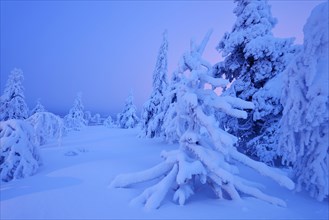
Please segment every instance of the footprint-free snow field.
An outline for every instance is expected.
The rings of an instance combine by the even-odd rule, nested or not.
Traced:
[[[270,179],[255,174],[253,170],[245,168],[240,169],[241,174],[264,185],[263,190],[269,194],[283,199],[287,204],[286,208],[278,207],[250,197],[244,196],[242,201],[238,202],[217,199],[207,187],[200,185],[195,194],[182,207],[172,201],[173,195],[169,193],[159,209],[153,210],[147,210],[142,206],[134,205],[129,202],[141,193],[150,182],[136,185],[129,188],[112,188],[108,186],[116,175],[144,170],[157,164],[162,160],[160,156],[161,151],[177,149],[178,145],[169,145],[158,139],[150,139],[138,138],[138,129],[126,129],[108,128],[101,126],[84,127],[81,131],[70,133],[62,139],[62,143],[53,142],[40,147],[43,164],[35,175],[24,179],[15,180],[7,183],[1,181],[1,210],[0,215],[1,219],[46,219],[50,218],[59,219],[147,219],[257,219],[261,218],[272,219],[328,219],[329,214],[328,207],[328,200],[319,202],[309,197],[307,193],[297,193],[284,189]]]

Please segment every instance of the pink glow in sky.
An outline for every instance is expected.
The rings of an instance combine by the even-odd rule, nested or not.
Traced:
[[[235,20],[235,16],[232,11],[235,5],[232,1],[121,1],[1,1],[1,94],[9,73],[15,67],[21,68],[24,72],[25,78],[24,82],[26,99],[29,106],[33,108],[38,97],[48,110],[58,113],[67,113],[73,102],[75,95],[81,91],[86,110],[90,110],[94,113],[99,112],[105,115],[110,113],[115,114],[121,110],[130,91],[133,90],[136,104],[139,109],[149,96],[151,91],[153,70],[164,29],[168,29],[169,49],[169,73],[173,72],[181,55],[188,49],[191,37],[201,40],[206,31],[213,27],[214,32],[205,52],[205,57],[213,64],[220,60],[220,56],[215,48],[223,34],[230,31]],[[272,15],[278,19],[278,23],[273,32],[276,37],[295,37],[298,44],[303,42],[303,26],[312,9],[322,1],[268,1],[272,7]]]

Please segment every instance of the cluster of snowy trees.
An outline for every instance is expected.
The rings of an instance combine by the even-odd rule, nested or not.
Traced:
[[[60,146],[63,135],[71,131],[77,131],[88,125],[101,125],[103,122],[106,127],[117,127],[117,123],[121,128],[134,128],[139,122],[136,112],[136,108],[133,103],[132,94],[128,98],[123,112],[119,114],[117,122],[112,120],[111,116],[102,121],[100,114],[96,113],[93,117],[89,111],[84,111],[84,107],[81,94],[78,94],[74,101],[73,105],[66,116],[62,118],[46,110],[39,100],[34,108],[30,112],[25,100],[23,83],[24,77],[22,70],[14,68],[10,74],[3,94],[0,98],[0,141],[1,145],[0,152],[0,175],[2,181],[9,181],[13,179],[22,178],[34,174],[41,163],[40,156],[38,152],[38,146],[43,145],[52,140],[57,140]]]
[[[180,147],[176,150],[162,153],[163,162],[150,169],[136,173],[119,175],[112,182],[112,187],[126,187],[133,184],[153,180],[159,180],[156,184],[148,188],[133,201],[144,204],[147,208],[158,208],[169,191],[174,190],[174,200],[183,205],[189,197],[194,194],[198,184],[207,184],[219,198],[240,199],[241,195],[247,194],[277,205],[286,205],[282,200],[266,195],[257,188],[256,184],[239,176],[238,167],[242,164],[250,167],[262,174],[270,177],[281,185],[299,191],[304,189],[320,201],[328,197],[329,132],[328,73],[328,3],[322,3],[314,9],[304,28],[304,45],[293,45],[293,39],[281,39],[273,36],[272,30],[277,21],[272,17],[270,7],[266,0],[240,0],[234,10],[237,19],[230,33],[226,33],[219,43],[217,49],[225,59],[212,66],[202,58],[202,53],[210,35],[208,34],[199,46],[192,41],[190,51],[183,54],[177,69],[173,74],[170,83],[167,82],[167,52],[168,48],[167,33],[164,33],[153,76],[153,90],[149,100],[145,103],[141,118],[142,126],[141,137],[160,137],[169,142],[178,142]],[[271,166],[285,166],[291,169],[290,177],[294,182],[287,177],[276,172]],[[223,88],[220,96],[214,92],[218,88]]]
[[[254,109],[254,104],[235,97],[223,97],[217,96],[213,90],[204,90],[205,84],[209,84],[213,87],[225,87],[229,81],[222,79],[216,79],[211,75],[212,71],[211,66],[201,56],[209,39],[211,31],[209,32],[202,43],[198,46],[193,42],[191,42],[191,50],[183,55],[179,67],[180,86],[177,90],[177,102],[179,106],[177,109],[177,115],[178,119],[175,126],[181,134],[179,141],[179,148],[170,152],[165,151],[161,154],[165,161],[148,170],[139,173],[122,175],[117,176],[111,184],[116,187],[124,187],[136,183],[152,180],[156,178],[161,179],[158,183],[146,189],[141,195],[134,199],[134,202],[142,203],[148,208],[158,208],[170,189],[173,188],[175,192],[173,197],[181,206],[193,194],[197,184],[207,184],[220,199],[226,193],[231,199],[240,200],[240,193],[248,194],[255,197],[274,204],[285,206],[285,202],[277,198],[269,196],[263,193],[249,181],[239,176],[238,167],[234,164],[237,162],[244,164],[267,176],[271,177],[280,184],[290,189],[294,188],[294,183],[287,177],[280,175],[263,164],[253,160],[238,152],[234,145],[237,140],[237,138],[216,126],[213,111],[218,110],[237,118],[247,118],[247,113],[242,109]],[[189,76],[185,73],[190,72]]]
[[[273,36],[272,30],[277,21],[272,17],[269,3],[265,0],[239,0],[234,11],[237,18],[231,32],[225,34],[216,48],[224,59],[212,66],[202,55],[211,35],[210,30],[200,44],[191,41],[190,50],[183,54],[169,83],[167,66],[168,46],[167,30],[163,34],[163,38],[153,74],[153,91],[143,107],[140,119],[130,93],[122,111],[115,120],[109,115],[104,121],[99,114],[92,115],[90,111],[85,111],[81,95],[77,95],[73,105],[66,116],[62,118],[46,110],[39,100],[30,112],[26,103],[22,83],[24,78],[22,70],[15,69],[11,72],[3,94],[0,98],[0,175],[2,181],[9,181],[16,178],[22,178],[34,174],[42,163],[37,147],[55,139],[60,143],[62,136],[71,131],[77,131],[88,125],[103,125],[110,128],[117,127],[126,129],[140,126],[140,137],[161,138],[170,143],[178,143],[176,150],[162,152],[163,162],[147,170],[131,174],[121,174],[112,181],[112,187],[126,187],[133,184],[153,180],[158,181],[147,189],[133,201],[143,203],[148,208],[158,208],[170,190],[174,190],[173,199],[182,205],[193,195],[200,184],[211,188],[217,197],[238,200],[244,195],[249,195],[276,205],[285,206],[285,201],[266,194],[259,189],[259,184],[246,179],[239,174],[239,167],[248,166],[262,175],[268,176],[282,186],[299,191],[304,189],[320,201],[328,198],[329,184],[328,168],[329,158],[328,45],[328,2],[322,3],[313,10],[304,28],[304,45],[293,45],[293,39],[282,39]],[[290,178],[283,175],[271,166],[284,166],[290,168]],[[219,88],[223,89],[221,95],[215,92]]]
[[[22,178],[34,174],[41,164],[41,160],[37,146],[47,143],[50,139],[56,139],[60,141],[64,130],[62,119],[58,116],[46,111],[39,100],[36,106],[29,115],[29,110],[25,100],[23,82],[24,77],[21,69],[14,69],[11,73],[8,80],[3,94],[0,98],[0,154],[0,175],[2,181],[9,181],[13,179]]]

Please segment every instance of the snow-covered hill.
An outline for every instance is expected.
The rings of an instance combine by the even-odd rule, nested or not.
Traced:
[[[171,198],[165,199],[161,207],[157,210],[147,211],[142,207],[138,207],[129,204],[130,200],[137,196],[144,190],[145,186],[153,183],[138,184],[131,188],[120,189],[110,188],[109,184],[117,174],[143,170],[155,165],[161,161],[160,154],[162,150],[171,150],[178,147],[174,145],[168,145],[156,139],[141,139],[137,137],[139,129],[127,129],[107,128],[102,126],[84,127],[81,131],[73,132],[63,138],[61,147],[55,142],[40,147],[43,165],[35,175],[24,179],[16,180],[7,183],[1,182],[1,188],[0,219],[44,219],[48,218],[63,219],[74,218],[79,219],[139,219],[143,218],[158,219],[254,219],[262,218],[271,219],[328,219],[329,214],[328,201],[319,202],[309,197],[307,193],[294,193],[279,186],[267,177],[260,177],[251,169],[240,167],[241,175],[262,183],[264,187],[264,191],[271,195],[282,198],[287,204],[287,208],[278,207],[250,197],[243,197],[242,202],[234,202],[226,200],[219,200],[215,198],[212,192],[208,192],[207,187],[200,186],[197,193],[188,200],[185,206],[180,206],[172,202]]]

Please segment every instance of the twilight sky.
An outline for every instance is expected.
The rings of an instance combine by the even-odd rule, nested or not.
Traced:
[[[205,52],[204,57],[214,64],[220,60],[220,56],[215,47],[225,32],[230,32],[236,17],[232,12],[235,5],[232,1],[52,1],[1,1],[1,71],[0,83],[2,95],[10,71],[15,67],[23,69],[25,79],[24,84],[26,101],[30,108],[34,108],[37,98],[50,111],[59,114],[66,114],[71,107],[77,93],[82,92],[85,109],[102,115],[115,114],[121,111],[128,93],[133,90],[135,104],[139,111],[151,93],[152,75],[162,38],[162,31],[168,29],[169,50],[168,55],[169,75],[173,72],[180,57],[189,48],[189,44],[192,37],[199,41],[211,27],[214,31]],[[278,23],[273,31],[276,37],[296,37],[295,43],[301,44],[303,40],[302,30],[307,18],[314,7],[322,1],[315,0],[303,1],[268,1],[272,8],[272,15],[278,19]]]

